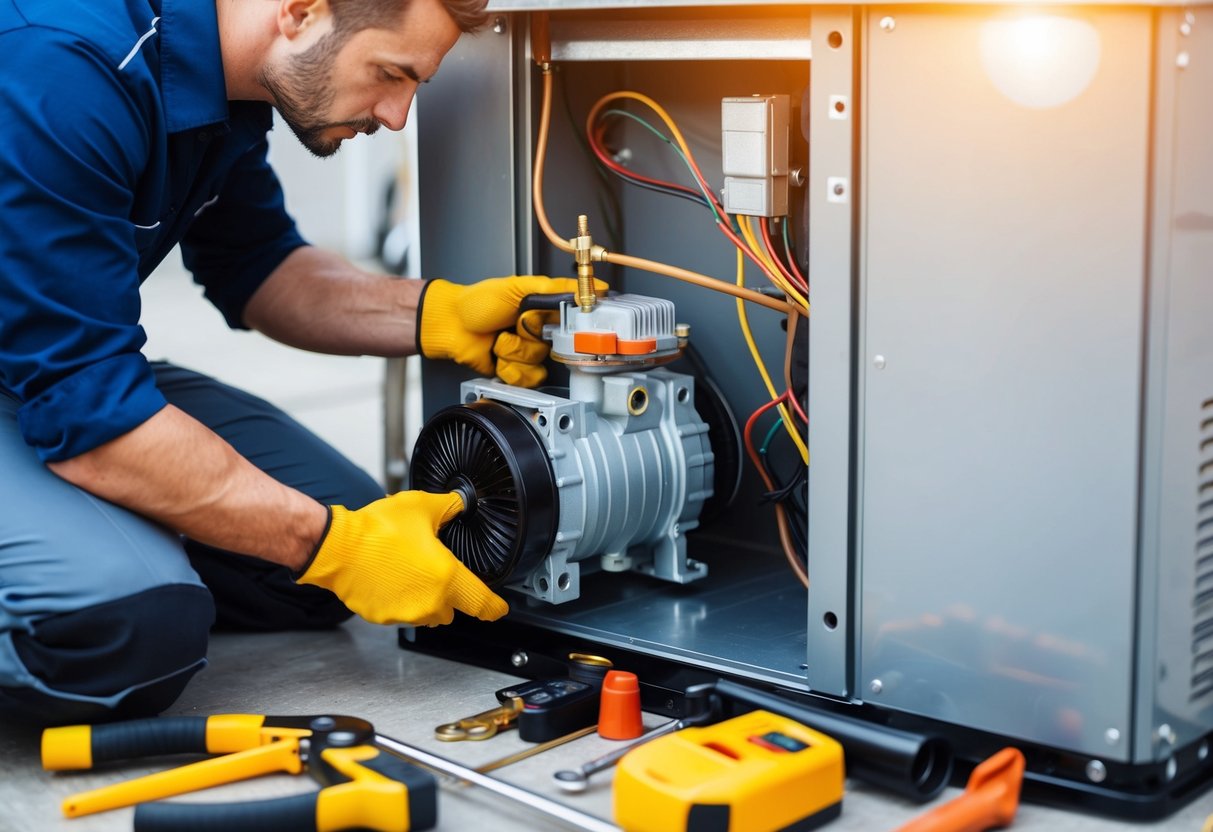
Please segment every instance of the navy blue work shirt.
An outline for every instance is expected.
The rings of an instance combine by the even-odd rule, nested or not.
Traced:
[[[262,282],[302,240],[285,210],[281,186],[265,158],[273,111],[267,103],[226,101],[214,0],[0,0],[0,223],[0,385],[22,402],[17,418],[24,438],[46,462],[71,458],[135,428],[166,405],[141,350],[147,338],[140,324],[139,284],[179,241],[186,265],[233,328],[241,328],[244,305]]]

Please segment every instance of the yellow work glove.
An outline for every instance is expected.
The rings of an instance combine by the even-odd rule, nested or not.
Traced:
[[[439,529],[463,510],[463,499],[456,491],[444,495],[410,490],[380,499],[354,512],[342,506],[330,506],[331,522],[312,561],[297,581],[330,589],[353,611],[371,623],[428,626],[451,623],[455,608],[483,620],[495,620],[508,613],[508,605],[458,560],[436,537]]]
[[[542,276],[514,276],[488,279],[471,285],[462,285],[439,279],[431,280],[423,290],[418,316],[418,349],[427,358],[453,360],[486,376],[496,375],[509,384],[535,388],[547,377],[543,363],[550,346],[540,338],[544,324],[558,320],[558,312],[536,310],[525,314],[525,321],[519,318],[519,304],[526,295],[576,292],[576,280],[571,278],[550,278]],[[596,280],[596,292],[605,293],[608,285]]]

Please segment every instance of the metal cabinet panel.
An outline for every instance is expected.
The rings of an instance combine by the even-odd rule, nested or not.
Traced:
[[[1069,749],[1127,760],[1134,632],[1137,494],[1151,65],[1151,12],[1141,9],[1041,10],[1037,30],[1022,31],[1022,11],[985,8],[872,7],[867,16],[862,175],[861,499],[862,621],[861,681],[866,699],[878,704]],[[1034,61],[1051,61],[1050,49],[1060,50],[1042,83],[1033,83]]]

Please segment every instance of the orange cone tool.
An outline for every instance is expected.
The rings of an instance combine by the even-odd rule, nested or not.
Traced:
[[[1016,814],[1025,767],[1024,755],[1017,748],[1009,747],[1003,749],[980,764],[973,771],[962,795],[900,827],[896,832],[980,832],[1009,825]]]

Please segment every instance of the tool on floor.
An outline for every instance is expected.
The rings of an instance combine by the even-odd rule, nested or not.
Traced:
[[[635,674],[627,671],[611,670],[607,674],[603,683],[600,701],[598,721],[598,734],[606,739],[619,740],[631,740],[640,737],[644,732],[642,717],[639,681]]]
[[[477,767],[476,771],[486,773],[515,763],[595,732],[596,726],[590,725],[570,733],[522,750]]]
[[[522,699],[523,707],[517,718],[520,739],[529,742],[545,742],[596,723],[599,707],[599,687],[586,681],[569,678],[528,681],[497,690],[494,695],[502,702],[517,698]]]
[[[622,757],[635,748],[667,734],[692,726],[707,724],[719,719],[720,703],[719,698],[715,696],[715,682],[690,686],[685,691],[686,714],[681,718],[664,723],[651,730],[635,741],[590,761],[576,769],[556,771],[553,776],[556,783],[564,792],[577,793],[587,791],[589,778],[595,774],[613,767]]]
[[[528,790],[494,778],[436,755],[378,733],[374,739],[378,746],[411,762],[425,767],[431,770],[486,789],[497,795],[539,812],[571,828],[585,832],[620,832],[619,827],[601,819]]]
[[[841,814],[844,778],[842,746],[835,740],[788,718],[759,710],[707,727],[686,729],[660,738],[628,753],[619,763],[614,782],[614,811],[616,821],[630,832],[666,832],[709,828],[734,832],[758,832],[775,829],[815,827]]]
[[[366,720],[347,716],[323,715],[288,717],[230,713],[207,717],[169,717],[93,726],[83,725],[46,729],[42,739],[43,766],[48,770],[88,769],[99,763],[165,754],[208,753],[224,755],[65,798],[62,807],[65,816],[74,817],[135,804],[135,832],[197,832],[222,828],[296,829],[323,832],[350,829],[371,829],[386,832],[432,829],[437,819],[436,781],[432,775],[376,748],[373,726]],[[321,784],[321,791],[270,800],[238,803],[194,803],[150,802],[272,772],[300,773],[305,770]]]
[[[664,723],[653,729],[636,741],[607,753],[584,764],[576,769],[559,770],[553,774],[553,778],[558,786],[565,792],[574,793],[584,792],[588,787],[589,778],[595,774],[615,766],[623,756],[632,750],[659,737],[688,727],[692,724],[685,719],[678,719]]]
[[[973,771],[962,795],[922,815],[899,828],[898,832],[977,832],[1009,825],[1016,815],[1025,768],[1025,757],[1017,748],[1009,747],[1003,749],[978,765]]]
[[[440,725],[435,728],[435,738],[444,742],[465,741],[481,741],[493,737],[500,731],[512,727],[523,710],[524,702],[519,696],[506,698],[498,697],[501,702],[499,706],[472,716],[462,718],[450,723]]]

